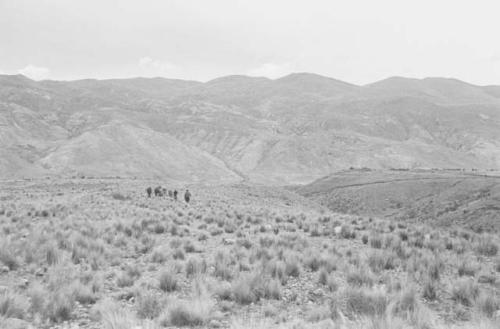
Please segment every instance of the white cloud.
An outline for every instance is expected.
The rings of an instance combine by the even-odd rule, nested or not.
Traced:
[[[50,71],[48,68],[42,67],[38,67],[30,64],[20,70],[17,72],[28,77],[34,80],[40,80],[47,79],[48,76]]]
[[[140,58],[138,63],[139,67],[151,74],[158,74],[160,75],[170,73],[178,68],[177,67],[177,66],[167,61],[163,61],[157,60],[147,56],[145,57]]]
[[[260,66],[255,68],[248,71],[247,74],[251,76],[267,77],[273,79],[281,77],[291,73],[294,71],[294,66],[290,63],[274,64],[276,63],[265,63]]]

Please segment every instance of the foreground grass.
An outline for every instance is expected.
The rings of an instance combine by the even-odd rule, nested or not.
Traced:
[[[188,205],[165,198],[144,198],[142,182],[97,182],[86,186],[78,181],[62,184],[31,186],[29,195],[16,185],[2,192],[4,202],[0,207],[0,280],[9,284],[0,293],[0,319],[4,322],[19,319],[42,329],[66,322],[80,324],[88,318],[106,328],[210,327],[240,328],[275,328],[492,328],[500,322],[500,261],[498,237],[459,229],[447,230],[369,218],[333,214],[287,192],[231,187],[196,189],[198,198]]]

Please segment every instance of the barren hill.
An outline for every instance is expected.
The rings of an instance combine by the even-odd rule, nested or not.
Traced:
[[[112,176],[165,177],[188,181],[252,181],[267,184],[307,183],[336,171],[351,167],[390,168],[500,168],[500,87],[492,86],[484,87],[471,85],[457,80],[436,78],[422,79],[392,78],[363,87],[309,73],[297,73],[275,80],[242,76],[223,77],[205,83],[158,78],[64,81],[33,81],[23,76],[0,76],[0,177],[79,174]]]
[[[348,170],[325,177],[303,187],[297,188],[299,193],[337,212],[389,218],[417,222],[425,222],[437,225],[452,227],[456,225],[473,229],[477,231],[500,231],[500,175],[493,173],[482,174],[475,172],[447,171],[411,171],[389,170],[376,171],[370,170]]]

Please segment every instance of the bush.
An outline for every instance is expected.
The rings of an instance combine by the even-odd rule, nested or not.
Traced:
[[[169,271],[165,271],[160,274],[159,281],[159,286],[162,291],[167,292],[171,292],[176,290],[177,288],[177,280],[175,276],[176,275]]]

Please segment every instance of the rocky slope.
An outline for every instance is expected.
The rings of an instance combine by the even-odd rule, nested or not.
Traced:
[[[274,80],[241,76],[222,77],[205,83],[158,78],[148,79],[57,81],[33,81],[23,76],[0,76],[0,177],[52,175],[90,175],[111,176],[166,177],[189,181],[251,181],[268,184],[307,183],[336,171],[352,167],[389,168],[499,168],[500,162],[500,87],[493,86],[483,87],[471,85],[457,80],[436,78],[422,79],[392,78],[365,86],[358,86],[314,74],[298,73]]]

